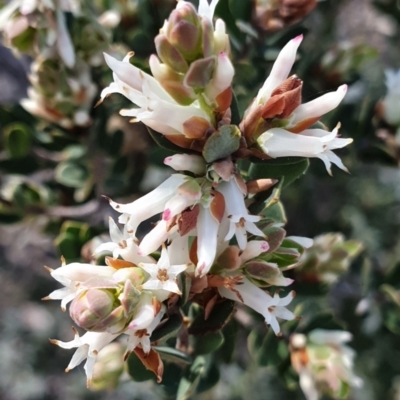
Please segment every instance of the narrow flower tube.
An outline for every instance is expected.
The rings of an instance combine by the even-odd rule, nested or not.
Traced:
[[[299,35],[293,39],[288,42],[283,48],[279,54],[268,77],[262,87],[259,91],[255,101],[255,105],[263,104],[268,100],[271,95],[272,91],[284,81],[286,80],[295,61],[298,48],[303,39],[303,35]]]
[[[210,207],[206,207],[200,206],[200,209],[197,224],[197,255],[198,261],[195,273],[196,275],[201,277],[207,274],[213,263],[216,255],[217,247],[217,237],[219,226],[219,222],[212,214]]]
[[[179,174],[174,174],[155,189],[144,196],[131,203],[123,205],[110,201],[110,205],[117,211],[123,214],[119,219],[119,222],[128,224],[131,230],[135,232],[139,224],[143,221],[163,211],[166,203],[175,193],[179,186],[183,184],[188,179],[185,175]]]
[[[211,80],[205,89],[205,95],[211,102],[215,102],[218,96],[219,95],[231,86],[232,81],[234,74],[234,68],[229,58],[225,52],[221,52],[218,56],[217,61],[217,66],[215,70],[214,74]]]
[[[323,95],[307,103],[302,104],[297,107],[294,111],[289,118],[290,120],[289,125],[285,127],[290,130],[292,126],[294,128],[299,124],[305,121],[314,121],[319,119],[323,115],[329,112],[337,107],[343,99],[347,91],[347,85],[342,85],[335,92],[331,92]]]
[[[157,250],[168,238],[172,233],[176,232],[177,228],[176,225],[171,229],[168,228],[168,224],[166,220],[162,220],[157,223],[157,225],[144,237],[139,246],[139,254],[144,256],[149,254]]]
[[[175,154],[164,159],[164,164],[165,164],[177,171],[189,171],[197,175],[204,175],[206,171],[206,164],[203,157],[193,154]]]
[[[257,141],[263,152],[274,158],[287,156],[308,157],[316,157],[321,159],[324,163],[329,174],[331,174],[331,163],[335,164],[340,168],[347,171],[339,157],[334,154],[331,150],[344,147],[353,141],[350,139],[346,139],[338,138],[338,130],[339,124],[332,132],[328,132],[321,129],[311,129],[305,130],[298,134],[292,133],[284,129],[278,128],[271,129],[261,134]]]
[[[233,290],[223,287],[219,287],[218,289],[221,296],[235,301],[240,301],[254,310],[263,316],[267,324],[271,326],[277,336],[280,332],[279,324],[276,317],[288,320],[294,319],[294,314],[285,308],[291,301],[294,295],[293,291],[286,296],[287,297],[281,298],[277,295],[273,297],[255,285],[250,282],[247,278],[243,278],[243,280],[232,288]]]

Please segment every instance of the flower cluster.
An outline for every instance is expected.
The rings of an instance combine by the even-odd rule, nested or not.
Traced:
[[[352,339],[352,335],[348,331],[316,329],[312,331],[306,336],[302,334],[294,334],[291,338],[291,358],[292,366],[300,376],[300,385],[307,399],[308,400],[318,400],[323,393],[336,398],[346,398],[350,387],[360,387],[363,381],[353,373],[353,365],[355,354],[354,350],[344,344]]]
[[[232,123],[232,82],[234,71],[229,55],[229,42],[223,20],[212,21],[217,1],[200,0],[198,11],[188,2],[180,1],[155,39],[157,54],[150,58],[151,76],[130,63],[131,52],[121,61],[105,54],[106,62],[113,72],[114,81],[101,93],[101,100],[113,93],[122,94],[136,105],[133,109],[121,110],[121,115],[133,118],[132,122],[140,121],[180,152],[165,159],[165,164],[177,171],[150,193],[130,203],[122,204],[109,199],[111,207],[119,213],[118,224],[110,219],[110,241],[102,244],[95,251],[95,256],[105,255],[105,265],[71,263],[50,272],[65,287],[49,294],[49,299],[60,299],[63,309],[70,302],[70,315],[76,324],[88,332],[69,342],[53,341],[63,348],[78,348],[67,369],[71,369],[87,358],[85,369],[90,383],[98,351],[122,334],[128,337],[126,357],[133,351],[143,360],[147,355],[154,354],[152,332],[175,313],[181,296],[203,306],[207,316],[218,302],[233,301],[244,304],[263,316],[267,325],[279,336],[281,330],[278,319],[291,320],[296,316],[286,308],[294,297],[294,291],[287,291],[281,296],[276,288],[289,286],[293,281],[282,273],[296,265],[303,250],[313,243],[309,239],[287,236],[279,223],[268,218],[263,212],[269,205],[264,204],[257,216],[249,206],[259,203],[257,195],[271,189],[278,181],[271,179],[246,180],[239,171],[238,162],[246,157],[256,157],[260,161],[285,156],[317,157],[323,160],[329,172],[331,162],[344,169],[342,162],[331,150],[347,145],[352,140],[338,138],[338,126],[331,132],[311,127],[323,115],[336,107],[345,95],[346,86],[308,103],[301,104],[302,81],[295,76],[288,77],[302,37],[295,38],[284,47],[263,86],[238,126]],[[150,231],[138,241],[140,223],[158,216],[158,220]],[[159,357],[148,357],[157,360],[151,368],[161,380],[162,366]]]
[[[109,30],[101,25],[88,6],[69,0],[60,2],[53,0],[41,1],[33,1],[13,0],[0,11],[0,28],[6,44],[18,53],[26,54],[33,58],[29,78],[31,85],[28,90],[28,98],[22,100],[21,105],[30,113],[49,122],[57,124],[64,128],[69,129],[79,126],[87,126],[91,123],[90,112],[97,88],[92,79],[90,67],[102,64],[101,52],[108,47],[108,43],[111,36]],[[73,22],[73,34],[68,30],[66,13],[71,13]]]

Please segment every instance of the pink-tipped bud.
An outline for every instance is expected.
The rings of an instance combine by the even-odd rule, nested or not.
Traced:
[[[171,44],[181,53],[185,60],[190,62],[201,56],[201,43],[202,39],[201,22],[196,10],[193,5],[188,2],[180,2],[179,6],[170,15],[167,25],[167,30],[166,34]]]
[[[71,304],[70,309],[70,316],[78,326],[89,331],[104,331],[107,327],[103,326],[103,320],[109,317],[114,307],[114,298],[111,292],[107,290],[97,289],[89,289],[76,297]],[[118,318],[115,322],[119,322]]]
[[[203,157],[197,155],[181,154],[178,154],[165,158],[164,163],[165,164],[177,171],[188,171],[192,172],[197,175],[204,175],[206,171],[206,164]]]

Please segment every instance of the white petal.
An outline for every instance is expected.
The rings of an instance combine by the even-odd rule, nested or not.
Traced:
[[[288,42],[281,51],[278,56],[273,66],[269,76],[266,80],[263,86],[260,90],[257,96],[256,101],[256,105],[265,103],[269,98],[274,89],[282,83],[289,75],[291,69],[295,61],[296,57],[297,50],[303,38],[303,35],[300,35]]]
[[[169,235],[170,235],[171,231],[167,231],[167,221],[161,220],[143,239],[139,247],[139,254],[143,255],[147,255],[155,251],[167,240]],[[174,227],[176,229],[178,228]]]
[[[162,289],[171,292],[179,294],[181,294],[181,291],[180,291],[178,286],[176,282],[169,280],[162,283]]]
[[[165,289],[161,281],[157,279],[151,279],[147,281],[142,285],[143,290],[144,289],[149,290],[154,290]]]
[[[139,266],[141,268],[149,274],[151,274],[150,275],[152,279],[156,278],[157,274],[158,274],[159,268],[157,264],[145,263],[140,263]]]
[[[218,54],[217,65],[213,77],[207,85],[205,89],[205,94],[210,101],[213,102],[215,101],[216,97],[229,87],[231,86],[232,81],[234,74],[234,68],[229,58],[226,53],[222,52]]]
[[[323,95],[307,103],[302,104],[298,107],[295,110],[292,114],[290,122],[290,126],[294,126],[298,123],[304,120],[319,117],[323,115],[336,108],[340,103],[343,99],[347,91],[347,85],[343,85],[338,88],[336,92],[331,92]]]
[[[203,276],[208,273],[215,259],[217,248],[217,236],[219,225],[218,221],[213,217],[209,208],[206,208],[200,205],[197,226],[197,255],[198,261],[196,271],[196,275]]]

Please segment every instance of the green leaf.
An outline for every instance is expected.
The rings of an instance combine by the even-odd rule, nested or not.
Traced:
[[[230,155],[239,149],[241,133],[237,126],[233,125],[225,125],[211,135],[206,142],[204,146],[202,154],[208,164],[215,161],[226,157]]]
[[[170,347],[158,346],[154,346],[153,349],[159,353],[162,359],[168,362],[172,362],[177,364],[179,365],[186,364],[190,364],[192,361],[191,357],[184,353],[176,349]]]
[[[55,180],[59,183],[65,186],[75,188],[79,188],[83,186],[85,182],[89,177],[89,172],[85,166],[79,163],[75,162],[66,161],[61,163],[56,167],[55,174]]]
[[[230,108],[231,110],[231,124],[234,125],[239,125],[239,122],[240,124],[242,118],[241,117],[238,102],[236,97],[234,93],[232,95],[232,100]]]
[[[211,353],[221,347],[224,342],[224,337],[221,331],[214,333],[208,333],[203,336],[198,336],[194,338],[194,344],[193,346],[195,354],[200,355]]]
[[[233,314],[234,312],[235,302],[230,300],[225,300],[221,302],[216,304],[209,315],[207,320],[204,319],[204,309],[199,310],[198,314],[191,324],[188,330],[189,334],[198,335],[203,335],[207,333],[213,332],[217,332],[223,328],[227,323]]]
[[[151,339],[150,337],[151,342],[157,342],[155,341],[165,340],[176,333],[180,328],[182,325],[182,320],[179,314],[174,314],[169,317],[169,318],[164,324],[152,332]]]
[[[81,145],[69,145],[62,153],[65,160],[69,159],[72,160],[72,159],[76,160],[80,159],[86,155],[87,149],[85,146]]]
[[[190,291],[191,285],[191,278],[186,274],[180,274],[178,278],[179,282],[179,286],[181,289],[182,294],[178,301],[178,305],[183,307],[186,303],[188,299]]]
[[[201,393],[206,391],[210,389],[215,386],[218,382],[220,378],[220,372],[217,364],[216,364],[212,362],[207,367],[203,373],[198,384],[196,389],[196,393]]]
[[[133,351],[129,357],[127,361],[128,372],[132,379],[137,382],[141,382],[149,380],[154,378],[154,373],[151,371],[146,369],[142,362],[136,355]]]
[[[265,160],[251,159],[252,163],[249,169],[248,174],[249,178],[252,179],[272,178],[279,179],[284,178],[284,182],[283,187],[288,185],[305,173],[309,165],[308,159],[296,157],[283,157],[271,160]]]
[[[25,156],[29,153],[31,146],[32,139],[31,134],[30,128],[26,124],[20,123],[13,123],[8,125],[4,129],[4,140],[5,148],[10,157],[15,158],[20,158]]]
[[[204,372],[206,365],[206,360],[203,356],[198,356],[194,361],[190,368],[186,371],[179,384],[176,400],[186,400],[190,399],[195,392],[196,388],[200,381],[202,373]]]
[[[59,235],[55,240],[55,246],[58,248],[60,255],[64,256],[68,261],[75,260],[79,259],[80,257],[81,244],[76,236],[68,232],[64,232]]]
[[[287,219],[285,211],[282,203],[280,201],[265,209],[261,214],[263,218],[264,219],[268,221],[273,221],[274,223],[278,223],[284,225],[287,223]]]
[[[287,349],[286,352],[282,351],[282,345],[287,347],[281,338],[277,337],[270,328],[267,334],[258,332],[257,330],[252,331],[248,337],[248,347],[251,357],[256,361],[258,365],[263,366],[275,366],[279,365],[288,354]]]

